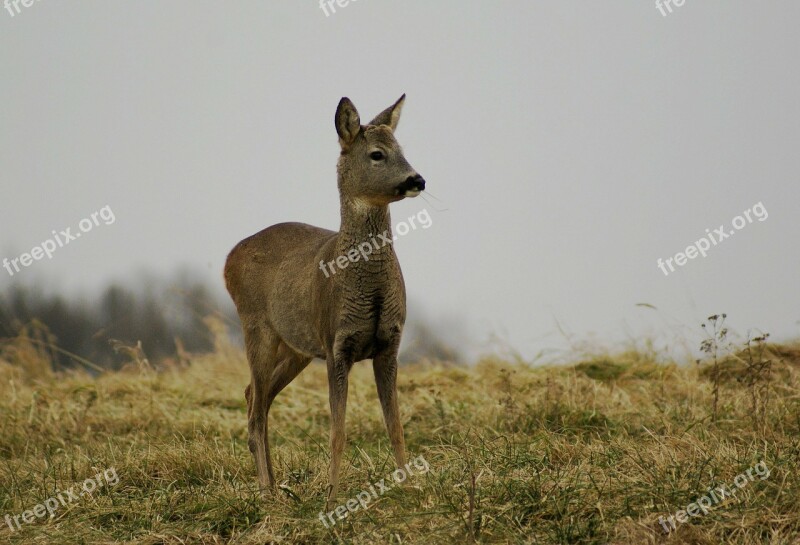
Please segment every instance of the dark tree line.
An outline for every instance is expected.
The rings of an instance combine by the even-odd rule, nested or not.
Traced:
[[[15,284],[0,295],[0,338],[16,337],[24,327],[36,322],[44,325],[54,343],[61,350],[54,355],[56,368],[69,368],[75,366],[76,360],[65,353],[74,354],[102,367],[117,368],[127,360],[115,351],[113,345],[120,343],[134,347],[140,340],[145,355],[153,361],[176,355],[178,342],[187,352],[205,352],[213,349],[213,339],[202,319],[211,314],[220,314],[234,326],[230,329],[235,332],[238,326],[232,307],[216,298],[205,285],[197,281],[156,282],[149,280],[142,287],[132,288],[116,284],[106,287],[94,300],[43,293],[39,289]]]

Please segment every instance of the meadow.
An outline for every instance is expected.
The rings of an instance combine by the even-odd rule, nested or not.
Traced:
[[[425,361],[400,368],[399,393],[409,458],[424,457],[430,468],[381,494],[366,507],[327,527],[320,521],[327,481],[329,419],[325,367],[315,361],[278,397],[270,415],[269,429],[280,488],[275,495],[260,497],[248,443],[244,390],[249,376],[244,354],[219,336],[213,353],[152,364],[139,351],[130,350],[130,364],[117,372],[51,371],[52,351],[25,333],[0,345],[0,517],[11,516],[0,523],[0,544],[108,543],[165,544],[374,543],[654,544],[659,543],[800,544],[800,345],[757,345],[758,350],[738,349],[705,364],[665,361],[663,355],[646,351],[600,354],[559,366],[534,366],[487,356],[472,368]],[[369,364],[361,363],[352,370],[347,417],[348,442],[339,499],[343,503],[392,473],[394,468]],[[722,502],[665,532],[663,521],[717,487],[728,485],[761,461],[768,469]],[[61,504],[56,511],[17,526],[14,517],[112,467],[119,480]]]

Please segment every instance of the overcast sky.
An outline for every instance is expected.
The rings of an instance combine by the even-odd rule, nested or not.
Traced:
[[[221,272],[227,252],[242,238],[279,221],[301,221],[336,230],[340,218],[335,170],[338,146],[332,117],[341,96],[351,97],[365,121],[407,92],[397,136],[410,163],[426,178],[429,195],[391,205],[394,223],[428,208],[432,225],[401,237],[396,244],[413,309],[465,338],[462,348],[472,354],[496,349],[493,338],[529,359],[585,340],[607,346],[648,335],[669,350],[700,335],[699,323],[712,312],[728,312],[730,325],[742,333],[756,326],[778,337],[797,337],[800,330],[798,235],[800,231],[800,81],[798,1],[690,0],[663,16],[652,1],[505,1],[357,0],[326,15],[316,0],[226,2],[197,0],[95,2],[43,0],[0,13],[0,258],[14,259],[66,228],[78,233],[80,221],[108,205],[116,220],[108,226],[100,216],[91,230],[13,275],[0,268],[0,291],[15,282],[46,282],[48,289],[90,294],[142,270],[164,274],[186,265],[222,290]],[[676,254],[721,225],[735,233],[681,266],[674,265]],[[769,216],[733,230],[731,221],[760,202]],[[672,257],[675,271],[665,275],[656,263]]]

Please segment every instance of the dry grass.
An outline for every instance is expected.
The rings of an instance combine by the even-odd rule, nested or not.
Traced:
[[[796,347],[777,348],[766,419],[752,418],[748,388],[733,380],[721,383],[718,420],[710,422],[711,384],[695,367],[657,364],[637,354],[600,358],[570,367],[536,368],[489,359],[470,369],[420,364],[401,369],[401,407],[410,457],[424,455],[432,470],[393,490],[328,531],[318,520],[326,488],[328,420],[326,376],[323,365],[312,364],[278,399],[269,420],[277,476],[285,485],[276,496],[261,500],[257,492],[254,465],[247,447],[246,414],[243,391],[249,377],[243,354],[221,344],[215,354],[191,359],[190,365],[154,371],[145,363],[94,378],[84,374],[53,375],[46,366],[48,354],[29,339],[19,338],[0,352],[0,515],[16,515],[106,468],[114,467],[121,481],[12,533],[0,519],[0,542],[14,544],[49,543],[236,544],[291,543],[598,543],[787,544],[800,542],[800,350]],[[360,363],[352,372],[348,417],[348,442],[340,500],[345,501],[392,471],[391,457],[369,366]],[[770,478],[754,481],[708,515],[692,519],[667,537],[657,520],[684,508],[712,486],[726,484],[762,459],[771,468]]]

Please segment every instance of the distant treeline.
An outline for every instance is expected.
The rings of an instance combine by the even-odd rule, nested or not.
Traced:
[[[135,347],[140,341],[144,357],[154,362],[188,353],[204,353],[214,349],[214,338],[204,320],[212,314],[226,325],[235,342],[241,343],[241,330],[232,302],[210,290],[204,282],[179,276],[171,280],[142,279],[133,287],[112,283],[92,299],[48,293],[34,287],[15,285],[0,294],[0,340],[15,338],[24,331],[45,331],[37,341],[56,349],[50,351],[56,368],[65,369],[80,366],[79,357],[99,367],[115,369],[130,361],[129,354],[117,350],[121,346]],[[461,356],[438,337],[430,325],[415,321],[406,324],[404,349],[400,356],[401,362],[418,361],[421,357],[458,362]]]
[[[134,346],[140,341],[145,356],[153,361],[176,355],[179,345],[187,352],[207,352],[213,348],[212,336],[203,320],[208,315],[217,314],[232,325],[231,330],[234,334],[238,331],[238,323],[232,305],[225,306],[202,282],[181,280],[166,282],[150,280],[141,281],[142,287],[131,288],[116,284],[107,287],[92,300],[44,293],[40,290],[27,286],[14,285],[0,295],[0,338],[14,337],[31,324],[42,324],[49,334],[49,342],[61,349],[53,355],[58,368],[75,367],[77,360],[66,353],[73,354],[102,367],[117,368],[129,359],[114,349],[115,344]]]

